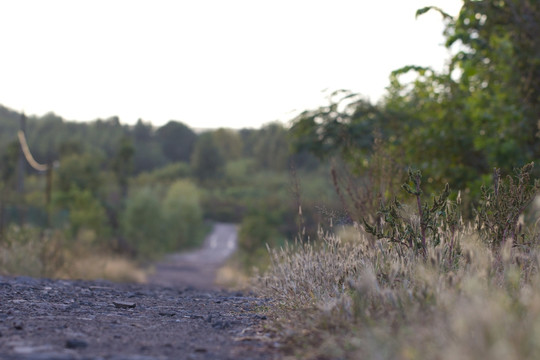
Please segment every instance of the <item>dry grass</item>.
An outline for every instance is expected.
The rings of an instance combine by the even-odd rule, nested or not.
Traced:
[[[95,244],[95,234],[91,232],[80,232],[76,242],[68,241],[61,231],[45,231],[29,227],[22,228],[15,226],[11,226],[0,243],[0,275],[24,275],[28,276],[73,279],[103,279],[122,282],[144,282],[146,278],[145,272],[138,267],[136,263],[126,258],[113,254],[102,246]]]
[[[71,265],[66,266],[54,275],[58,278],[81,279],[91,280],[92,279],[104,279],[117,282],[131,282],[144,283],[146,280],[146,272],[136,266],[135,262],[123,257],[105,254],[92,254],[78,259],[71,262]]]
[[[497,251],[483,243],[472,229],[463,227],[457,235],[462,250],[450,265],[444,255],[448,237],[439,246],[428,249],[427,258],[384,241],[370,242],[360,229],[348,229],[344,236],[348,241],[342,241],[339,236],[321,233],[319,242],[311,244],[298,244],[278,250],[271,250],[273,265],[267,274],[257,279],[257,288],[261,294],[275,299],[275,306],[268,310],[272,319],[269,330],[276,332],[293,356],[309,359],[535,359],[540,352],[540,277],[538,273],[540,250],[536,247],[512,247],[510,241]]]
[[[249,287],[250,283],[250,278],[246,275],[245,271],[239,263],[235,260],[231,260],[226,262],[223,266],[218,269],[215,282],[217,285],[225,288],[237,290],[243,290]]]

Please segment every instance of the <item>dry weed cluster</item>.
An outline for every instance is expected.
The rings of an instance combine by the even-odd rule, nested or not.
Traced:
[[[540,353],[540,252],[538,235],[529,232],[526,237],[513,233],[494,247],[494,239],[509,220],[514,231],[515,211],[507,218],[494,212],[484,204],[483,218],[468,225],[460,221],[452,228],[443,222],[425,232],[427,245],[418,247],[403,245],[385,238],[371,235],[360,225],[330,232],[319,231],[319,241],[301,242],[279,249],[271,249],[272,265],[267,273],[256,280],[260,293],[275,299],[275,306],[268,309],[272,319],[268,329],[279,335],[291,355],[301,358],[328,359],[536,359]],[[505,186],[524,186],[522,182],[509,179]],[[420,220],[416,217],[417,229],[421,229]],[[521,196],[512,190],[505,193]],[[496,225],[498,217],[505,223]],[[407,221],[403,213],[399,221]],[[529,202],[531,192],[524,199]],[[522,209],[524,202],[515,206]]]
[[[91,231],[80,232],[76,242],[69,241],[62,231],[42,230],[31,227],[10,226],[0,244],[0,275],[21,275],[39,277],[85,279],[106,279],[114,281],[126,281],[145,282],[145,273],[134,262],[124,257],[116,255],[94,244],[95,234]]]

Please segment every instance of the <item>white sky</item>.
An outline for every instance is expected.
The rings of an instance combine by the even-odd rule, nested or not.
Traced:
[[[415,9],[434,4],[455,16],[459,10],[462,0],[270,0],[206,0],[178,1],[93,0],[89,1],[57,0],[0,0],[0,104],[30,115],[41,115],[51,111],[69,120],[91,120],[118,115],[122,123],[134,124],[139,118],[159,126],[170,120],[178,120],[196,128],[223,127],[256,127],[274,120],[287,121],[298,112],[325,103],[322,90],[351,89],[376,101],[384,91],[391,71],[407,64],[426,65],[441,69],[448,56],[443,44],[441,16],[433,12],[415,19]]]

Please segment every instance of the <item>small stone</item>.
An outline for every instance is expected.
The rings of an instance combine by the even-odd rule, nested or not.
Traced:
[[[135,308],[136,306],[136,304],[132,302],[114,301],[113,302],[114,306],[117,308],[124,308],[122,309]]]
[[[167,316],[172,317],[176,315],[176,313],[174,312],[163,311],[158,313],[161,316]]]
[[[76,339],[68,339],[66,342],[66,348],[71,349],[82,349],[87,347],[88,345],[88,343],[82,340]]]
[[[196,348],[193,350],[197,353],[203,353],[207,352],[207,349],[203,348]]]
[[[13,322],[13,327],[17,330],[22,330],[24,327],[23,322],[18,320]]]
[[[227,321],[223,321],[219,320],[213,323],[212,324],[212,328],[217,329],[225,329],[230,327],[231,326],[230,322]]]

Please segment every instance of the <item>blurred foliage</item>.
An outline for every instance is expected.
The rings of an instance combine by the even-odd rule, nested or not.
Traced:
[[[203,222],[203,215],[199,199],[198,189],[193,183],[187,180],[180,180],[171,185],[163,201],[162,208],[163,220],[166,230],[164,236],[168,238],[171,250],[179,248],[183,248],[197,244],[200,239]]]
[[[476,210],[477,218],[477,231],[481,234],[485,241],[494,247],[498,247],[506,241],[511,241],[513,245],[521,245],[525,244],[529,245],[535,240],[523,232],[523,219],[520,225],[520,218],[529,205],[532,203],[540,189],[540,182],[537,178],[531,185],[531,175],[534,163],[530,163],[515,171],[514,176],[509,176],[502,178],[499,169],[494,169],[492,185],[488,188],[483,186],[481,190],[482,195],[478,209]]]
[[[61,200],[65,205],[69,211],[69,225],[73,235],[76,236],[83,230],[91,230],[95,232],[95,235],[101,239],[105,238],[108,234],[108,227],[106,213],[104,208],[100,201],[93,196],[89,189],[85,190],[81,190],[75,186],[72,186],[68,193]]]
[[[100,164],[103,160],[100,156],[89,153],[85,153],[81,154],[77,154],[67,155],[61,159],[61,165],[57,172],[57,188],[63,192],[69,192],[73,186],[83,189],[88,190],[93,194],[97,194],[98,188],[102,185],[100,168]]]
[[[124,236],[127,243],[139,258],[152,258],[156,256],[156,252],[161,252],[169,247],[163,235],[165,228],[160,201],[160,197],[155,190],[149,187],[145,187],[136,191],[128,197],[123,215],[121,224]]]
[[[431,10],[442,13],[445,29],[446,45],[453,54],[446,68],[441,73],[428,68],[409,65],[392,72],[385,97],[376,105],[356,94],[345,91],[334,92],[329,98],[329,105],[304,112],[294,119],[291,131],[294,139],[293,145],[296,150],[306,150],[322,158],[338,156],[346,160],[354,170],[362,174],[362,157],[368,159],[373,140],[372,134],[376,131],[380,133],[390,152],[403,158],[404,164],[418,168],[428,175],[428,187],[432,190],[449,183],[455,188],[471,191],[472,198],[478,199],[480,184],[493,167],[498,167],[507,175],[516,166],[521,166],[540,157],[538,118],[540,111],[540,47],[538,35],[540,28],[540,2],[527,0],[507,0],[469,1],[464,2],[458,17],[454,19],[439,8],[429,7],[418,10],[417,17]]]
[[[191,159],[192,170],[195,177],[201,182],[206,183],[219,181],[219,180],[222,175],[225,159],[219,149],[212,134],[213,133],[204,133],[199,138],[195,146]]]
[[[164,155],[170,162],[189,162],[192,151],[197,138],[196,134],[187,126],[185,124],[173,121],[170,121],[165,125],[157,129],[155,133],[156,139],[161,146]]]

